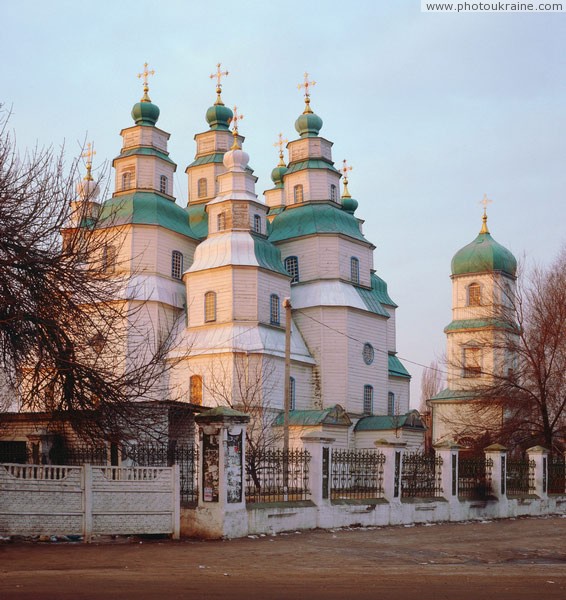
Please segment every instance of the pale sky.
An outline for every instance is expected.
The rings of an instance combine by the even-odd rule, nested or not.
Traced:
[[[444,326],[451,321],[450,259],[456,251],[476,237],[481,225],[481,199],[485,193],[495,201],[489,208],[489,226],[493,237],[516,255],[544,264],[550,262],[564,242],[565,205],[566,107],[566,14],[420,13],[420,0],[286,1],[194,2],[190,0],[99,0],[95,4],[60,0],[3,2],[2,13],[0,101],[13,111],[11,122],[20,148],[64,144],[69,162],[87,139],[96,146],[95,169],[118,155],[120,148],[119,130],[132,124],[130,109],[142,96],[141,82],[136,78],[146,60],[157,73],[150,81],[150,97],[162,109],[158,126],[171,133],[170,156],[178,164],[175,187],[178,204],[186,205],[186,167],[195,155],[194,134],[207,128],[203,115],[215,99],[214,84],[208,77],[218,61],[231,73],[224,83],[223,99],[228,106],[236,104],[245,117],[239,127],[258,180],[258,195],[271,186],[270,172],[277,162],[276,139],[279,132],[295,140],[294,121],[304,108],[297,86],[306,70],[318,84],[312,89],[312,108],[325,122],[320,134],[334,143],[333,154],[336,164],[346,157],[352,166],[349,190],[360,203],[356,216],[365,219],[364,233],[376,246],[376,272],[388,282],[390,295],[398,303],[398,356],[424,365],[445,352]],[[404,362],[413,376],[412,405],[419,404],[420,367]]]

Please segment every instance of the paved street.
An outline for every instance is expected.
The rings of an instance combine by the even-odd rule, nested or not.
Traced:
[[[303,532],[228,541],[190,541],[144,540],[129,538],[102,540],[90,545],[65,543],[0,543],[0,599],[60,600],[110,598],[124,600],[195,598],[344,599],[450,600],[558,599],[566,599],[566,517],[554,517],[458,524]]]

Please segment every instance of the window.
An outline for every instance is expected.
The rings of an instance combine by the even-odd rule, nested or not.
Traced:
[[[226,212],[222,212],[217,215],[217,229],[218,231],[222,231],[226,229]]]
[[[477,377],[481,376],[481,352],[480,348],[464,348],[464,377]]]
[[[474,283],[469,285],[468,290],[468,306],[481,306],[481,289],[479,284]]]
[[[261,233],[261,219],[260,215],[255,214],[257,215],[254,215],[253,224],[253,231],[259,233]]]
[[[303,186],[301,185],[297,185],[295,186],[294,187],[294,203],[298,203],[303,202]]]
[[[172,277],[179,280],[182,278],[183,268],[183,254],[175,249],[172,253],[171,274]]]
[[[331,185],[330,188],[330,200],[336,202],[337,200],[337,190],[336,185]]]
[[[373,346],[370,343],[366,342],[363,347],[362,355],[364,362],[366,365],[370,365],[373,363],[375,354]]]
[[[115,247],[111,245],[106,245],[108,246],[104,246],[102,254],[102,271],[105,273],[114,273],[115,269],[116,257],[116,251]]]
[[[368,414],[369,415],[373,414],[373,386],[369,385],[365,385],[364,387],[363,406],[363,410],[364,414]]]
[[[270,323],[273,325],[280,325],[280,300],[278,295],[272,294],[270,297]]]
[[[296,396],[295,392],[296,388],[295,382],[295,378],[291,377],[289,379],[289,409],[291,410],[295,410],[296,402]]]
[[[351,271],[350,278],[353,283],[355,284],[359,284],[359,259],[355,257],[351,257],[351,265],[350,263]]]
[[[389,392],[388,395],[388,415],[395,415],[396,413],[395,399],[395,395],[393,392]]]
[[[299,281],[299,271],[298,258],[295,256],[291,256],[286,258],[285,259],[285,267],[288,273],[292,278],[290,283],[295,283]]]
[[[190,396],[189,400],[191,404],[202,405],[202,397],[203,383],[201,375],[192,375],[190,378]]]
[[[166,194],[167,194],[167,182],[168,184],[167,178],[165,175],[161,175],[160,178],[160,192]]]
[[[132,173],[129,171],[122,173],[122,190],[126,190],[131,188],[132,186]]]
[[[207,182],[206,178],[202,178],[198,180],[197,187],[197,192],[198,198],[203,198],[207,196]]]
[[[211,322],[216,321],[216,293],[211,291],[205,294],[205,322]]]

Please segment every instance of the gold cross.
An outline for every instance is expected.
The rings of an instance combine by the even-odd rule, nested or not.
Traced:
[[[303,87],[305,90],[304,94],[305,98],[305,109],[303,114],[311,113],[313,112],[310,106],[310,95],[309,88],[316,85],[316,81],[309,81],[309,76],[307,72],[304,73],[304,82],[297,85],[300,91]]]
[[[216,87],[217,99],[214,105],[223,105],[221,98],[222,83],[221,82],[222,77],[226,77],[230,74],[227,70],[223,72],[221,70],[221,63],[217,63],[217,72],[210,75],[210,79],[216,78],[217,82]]]
[[[87,150],[81,154],[81,157],[87,159],[86,164],[86,168],[87,172],[84,178],[84,180],[88,181],[92,181],[93,179],[91,175],[92,159],[96,152],[93,146],[89,141],[87,144]]]
[[[278,137],[278,142],[274,143],[273,146],[275,147],[279,147],[279,156],[280,160],[278,166],[286,166],[284,160],[284,151],[283,149],[284,145],[288,143],[288,140],[283,138],[283,134],[279,132]]]
[[[482,206],[483,204],[484,213],[482,219],[482,227],[480,231],[480,233],[489,233],[489,231],[487,225],[487,206],[493,202],[493,200],[488,198],[486,194],[484,192],[484,196],[483,199],[479,202]]]
[[[143,81],[144,85],[143,90],[144,90],[144,94],[141,100],[143,102],[151,102],[151,101],[148,95],[149,88],[148,83],[148,76],[151,75],[151,76],[155,75],[155,70],[148,70],[148,64],[146,61],[144,64],[144,69],[142,73],[138,73],[137,76],[140,80],[143,76]]]
[[[344,188],[342,198],[351,198],[348,188],[348,172],[354,168],[347,165],[347,161],[345,158],[343,161],[343,165],[340,171],[343,175],[343,182]]]
[[[240,115],[239,116],[237,106],[233,106],[233,116],[230,120],[230,123],[233,124],[233,128],[232,133],[234,137],[234,141],[231,149],[239,149],[240,147],[238,140],[238,121],[240,121],[244,118],[244,114]]]

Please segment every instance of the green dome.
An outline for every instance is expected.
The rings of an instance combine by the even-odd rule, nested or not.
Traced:
[[[493,239],[484,223],[484,227],[474,241],[460,249],[454,256],[451,263],[451,269],[452,275],[460,275],[493,271],[499,271],[515,277],[517,268],[517,262],[512,253]]]
[[[233,116],[233,113],[231,109],[222,104],[215,104],[208,109],[206,113],[206,120],[212,130],[229,130],[229,124]]]
[[[323,122],[319,116],[311,112],[312,113],[304,113],[299,116],[295,123],[295,128],[302,138],[307,137],[317,137],[321,128],[322,128]]]
[[[350,197],[346,197],[342,198],[342,210],[352,214],[354,213],[358,206],[358,201]]]
[[[160,111],[159,107],[151,102],[146,101],[142,101],[135,104],[131,111],[131,115],[137,125],[144,125],[155,126],[156,123],[159,117]]]
[[[277,166],[272,170],[271,174],[271,178],[276,187],[283,187],[283,177],[288,170],[286,166]]]

